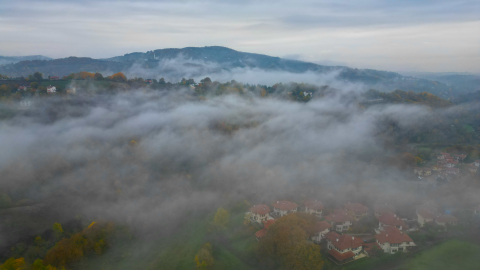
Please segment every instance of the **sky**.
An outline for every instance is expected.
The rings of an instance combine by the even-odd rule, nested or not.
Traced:
[[[11,56],[40,54],[54,58],[73,56],[100,58],[111,57],[133,52],[143,52],[156,49],[211,46],[215,45],[228,47],[236,50],[277,56],[329,65],[345,65],[358,68],[369,68],[396,71],[449,72],[480,72],[480,1],[457,0],[453,1],[435,0],[410,1],[351,0],[321,1],[302,0],[294,1],[253,1],[247,0],[223,1],[214,0],[146,1],[89,0],[83,1],[38,1],[28,0],[6,1],[0,0],[0,55]]]

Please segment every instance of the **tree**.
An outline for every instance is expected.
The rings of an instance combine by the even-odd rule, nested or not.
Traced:
[[[46,88],[42,86],[39,86],[37,90],[40,95],[47,95],[48,93]]]
[[[107,77],[110,79],[114,81],[121,82],[126,82],[127,80],[126,76],[121,72],[120,72],[113,74],[114,75]]]
[[[214,259],[212,253],[212,247],[210,243],[206,243],[197,253],[194,259],[194,260],[196,264],[196,268],[202,270],[211,269],[214,263]]]
[[[161,79],[160,77],[159,84],[166,84],[165,80],[163,77]]]
[[[225,229],[227,224],[229,220],[230,214],[225,209],[221,208],[219,208],[216,213],[214,219],[214,224],[217,228],[221,229]]]
[[[16,259],[15,258],[11,258],[7,260],[6,260],[4,264],[0,265],[0,270],[26,270],[27,268],[24,258],[20,258]]]
[[[94,74],[94,79],[97,80],[103,80],[104,78],[102,74],[97,72],[97,73]]]
[[[30,87],[33,89],[37,89],[39,87],[39,83],[37,82],[32,82],[31,84],[30,82]]]
[[[3,96],[9,96],[10,94],[10,92],[7,85],[3,84],[5,85],[1,85],[0,88],[0,95]]]
[[[278,268],[295,269],[321,269],[323,262],[319,249],[313,246],[307,241],[308,237],[314,235],[314,228],[317,221],[314,216],[304,213],[288,214],[280,218],[272,225],[269,228],[266,235],[259,242],[257,252],[260,262],[266,267],[278,269]],[[305,263],[301,261],[306,260]]]
[[[44,78],[43,77],[42,73],[38,72],[35,72],[33,75],[34,80],[40,81]]]
[[[207,84],[212,83],[211,79],[208,77],[207,77],[201,80],[202,85],[203,84]]]
[[[55,236],[57,240],[61,238],[63,234],[63,229],[60,223],[55,223],[52,228],[54,232]]]
[[[12,202],[10,198],[7,194],[0,191],[0,208],[7,208],[11,206],[12,204]]]

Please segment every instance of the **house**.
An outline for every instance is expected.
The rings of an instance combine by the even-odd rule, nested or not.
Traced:
[[[408,247],[416,246],[412,239],[405,233],[401,231],[396,227],[386,226],[379,234],[375,235],[376,241],[385,253],[393,254],[399,251],[406,252]]]
[[[459,169],[457,168],[446,168],[446,173],[448,174],[455,175],[459,173]]]
[[[270,219],[269,215],[270,209],[267,205],[259,204],[261,205],[254,205],[254,206],[250,208],[250,219],[252,222],[256,222],[261,223]]]
[[[422,227],[426,224],[425,223],[433,222],[435,218],[436,211],[432,211],[431,209],[423,208],[419,208],[416,212],[417,216],[417,220],[421,228]]]
[[[435,219],[436,224],[442,226],[452,225],[456,225],[458,223],[458,219],[455,217],[451,215],[445,214],[441,214],[443,215],[438,215]]]
[[[51,75],[50,80],[58,80],[61,78],[57,76],[52,76]]]
[[[444,165],[448,168],[452,168],[456,166],[454,165],[457,165],[459,162],[452,159],[448,159],[446,164]]]
[[[353,215],[357,220],[367,215],[368,213],[368,207],[365,206],[359,203],[352,203],[348,202],[348,203],[344,205],[344,209],[348,212],[346,213]]]
[[[479,205],[475,207],[474,210],[474,214],[476,215],[480,215],[480,205]]]
[[[424,167],[423,170],[423,174],[424,176],[428,176],[432,174],[432,168],[428,167]]]
[[[335,231],[341,232],[349,229],[354,219],[352,216],[347,214],[344,210],[340,209],[336,209],[335,211],[334,209],[334,213],[330,214],[325,217],[325,221],[326,221],[331,224]]]
[[[27,87],[25,86],[19,86],[17,90],[20,91],[26,91],[27,89]]]
[[[480,160],[476,160],[473,162],[474,166],[479,167],[480,167]]]
[[[278,201],[275,203],[273,203],[274,209],[274,213],[279,216],[281,217],[290,213],[294,213],[297,212],[298,205],[292,202],[286,201]]]
[[[51,85],[47,87],[47,93],[55,93],[56,91],[56,87],[55,86],[51,86]]]
[[[443,160],[444,159],[450,158],[450,154],[445,152],[442,152],[438,157],[437,155],[437,159]]]
[[[329,250],[328,254],[329,258],[333,260],[336,264],[342,264],[347,263],[362,257],[361,255],[363,248],[364,243],[362,239],[357,237],[346,235],[340,235],[335,232],[330,232],[326,235],[327,243],[327,247]]]
[[[468,164],[467,167],[468,171],[472,173],[476,173],[478,169],[478,167],[477,167],[472,163],[473,164]]]
[[[153,82],[153,80],[151,79],[146,79],[145,82],[147,84],[152,84]]]
[[[457,161],[461,162],[468,156],[464,154],[459,154],[461,155],[454,155],[454,159]]]
[[[68,88],[67,90],[66,88],[66,93],[70,95],[71,94],[76,94],[76,88]]]
[[[322,203],[316,200],[312,200],[304,203],[305,207],[305,212],[311,214],[312,214],[320,218],[322,217],[322,212],[324,207]]]
[[[327,233],[329,233],[330,229],[333,226],[327,222],[323,221],[319,222],[318,221],[315,227],[315,235],[311,237],[311,240],[317,243],[318,243],[323,239],[324,239]]]
[[[405,222],[394,214],[390,213],[384,213],[386,214],[382,215],[377,218],[379,222],[379,228],[374,230],[378,233],[384,230],[386,226],[387,227],[389,226],[398,228],[400,231],[408,229],[408,227]]]
[[[259,240],[267,234],[267,230],[266,228],[262,228],[262,229],[256,232],[255,235],[256,239]]]
[[[386,213],[394,213],[396,209],[395,208],[394,206],[386,203],[384,204],[378,204],[374,205],[374,212],[376,217],[378,217]]]
[[[417,176],[422,176],[423,174],[423,168],[419,167],[414,167],[414,174],[419,175]]]
[[[433,171],[438,171],[436,172],[444,170],[445,168],[443,165],[439,164],[435,165],[433,165],[432,168]]]
[[[270,219],[266,221],[263,221],[264,227],[266,229],[270,229],[268,228],[276,222],[276,220],[274,219]]]

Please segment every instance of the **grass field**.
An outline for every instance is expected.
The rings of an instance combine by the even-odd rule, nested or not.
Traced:
[[[213,248],[213,254],[215,261],[214,269],[232,269],[237,270],[252,269],[248,262],[255,259],[252,247],[256,244],[256,240],[252,232],[248,231],[247,227],[243,225],[244,213],[239,213],[231,216],[228,228],[223,235],[224,241],[212,241],[208,240],[208,231],[209,223],[213,220],[213,216],[192,218],[179,232],[164,238],[156,239],[144,240],[140,242],[136,241],[127,241],[119,243],[115,243],[108,252],[100,256],[93,256],[79,264],[74,268],[79,269],[100,269],[104,270],[129,269],[169,269],[188,270],[195,269],[194,257],[200,248],[208,241],[212,242]]]
[[[480,269],[480,246],[466,242],[457,240],[451,240],[419,254],[414,258],[410,259],[397,269],[400,270],[450,270],[454,269],[471,270],[476,270]]]

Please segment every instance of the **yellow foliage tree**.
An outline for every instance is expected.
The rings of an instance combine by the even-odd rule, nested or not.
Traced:
[[[224,229],[225,229],[227,224],[229,220],[230,215],[227,210],[223,209],[224,208],[219,208],[216,213],[214,219],[214,224],[217,228]]]
[[[204,270],[211,269],[214,263],[214,259],[212,253],[212,247],[210,243],[207,243],[198,251],[196,255],[194,260],[196,264],[196,268],[199,269]]]
[[[10,258],[3,263],[5,264],[0,265],[0,270],[26,270],[27,268],[24,258],[20,258],[16,259],[14,258]]]
[[[108,77],[107,78],[114,81],[122,82],[126,82],[127,80],[126,76],[121,72],[117,72],[119,73],[116,73]]]

